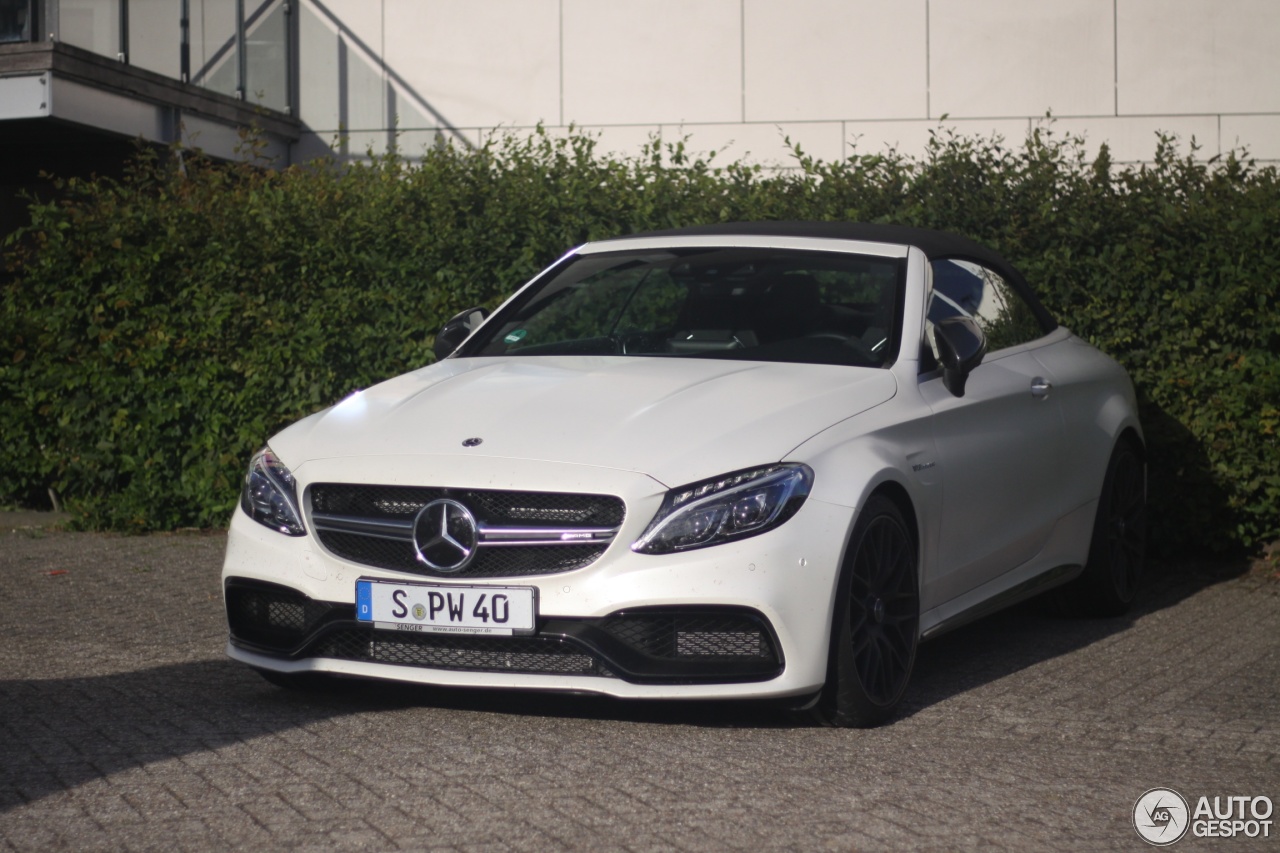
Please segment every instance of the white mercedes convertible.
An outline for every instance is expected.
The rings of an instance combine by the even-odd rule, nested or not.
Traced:
[[[1112,616],[1130,607],[1144,563],[1145,447],[1131,381],[1118,364],[1055,322],[1016,269],[990,249],[952,234],[896,227],[825,223],[754,223],[707,226],[595,242],[575,248],[489,314],[478,308],[458,314],[436,337],[437,363],[370,387],[279,432],[252,458],[231,526],[223,575],[230,655],[282,686],[340,676],[452,686],[591,693],[634,699],[775,699],[832,725],[870,726],[889,720],[906,692],[919,643],[1006,605],[1049,590],[1075,611]]]

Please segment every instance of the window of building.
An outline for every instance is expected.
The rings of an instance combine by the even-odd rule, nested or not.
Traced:
[[[0,43],[26,42],[31,40],[31,29],[33,17],[33,0],[0,0]]]

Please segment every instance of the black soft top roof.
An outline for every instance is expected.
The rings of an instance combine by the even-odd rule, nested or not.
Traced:
[[[764,221],[720,223],[632,234],[617,239],[645,237],[742,235],[853,240],[914,246],[922,251],[929,260],[946,259],[970,260],[988,267],[1002,276],[1027,300],[1046,332],[1057,328],[1057,322],[1042,305],[1020,272],[999,253],[977,242],[953,233],[899,225],[831,222]]]

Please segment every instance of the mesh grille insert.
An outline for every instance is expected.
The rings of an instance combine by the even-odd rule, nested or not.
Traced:
[[[226,592],[226,604],[229,629],[233,636],[250,642],[289,647],[299,642],[320,624],[333,608],[326,603],[313,600],[296,591],[264,586],[259,587],[229,586]]]
[[[672,612],[647,614],[634,612],[610,616],[600,624],[601,629],[640,652],[652,657],[673,659],[746,658],[762,661],[776,661],[776,654],[768,631],[758,618],[741,613],[684,613]]]
[[[330,634],[316,647],[315,654],[326,657],[445,669],[473,671],[580,675],[614,677],[612,673],[594,657],[558,639],[534,637],[464,637],[350,629]]]

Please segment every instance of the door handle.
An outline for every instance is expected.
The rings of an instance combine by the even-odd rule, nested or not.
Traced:
[[[1038,399],[1044,399],[1048,397],[1053,385],[1047,380],[1042,377],[1036,377],[1032,380],[1030,388],[1032,396]]]

